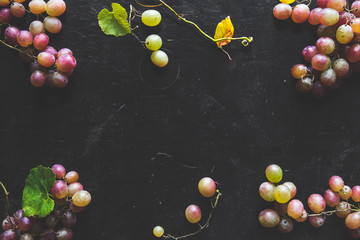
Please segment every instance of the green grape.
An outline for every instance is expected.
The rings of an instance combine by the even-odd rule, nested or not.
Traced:
[[[265,173],[268,180],[273,183],[277,183],[281,181],[283,176],[283,174],[282,170],[279,165],[274,164],[267,166]]]
[[[151,60],[156,66],[161,67],[165,67],[167,65],[169,60],[167,55],[164,51],[160,50],[155,50],[151,55]]]
[[[145,45],[149,50],[154,51],[155,51],[161,48],[162,44],[162,40],[160,36],[155,34],[152,34],[148,36],[145,41]]]
[[[154,227],[153,232],[154,236],[159,238],[163,236],[164,232],[164,231],[163,227],[159,226],[155,226],[157,227]]]
[[[274,193],[275,200],[280,203],[284,203],[288,202],[291,198],[291,190],[285,185],[280,185],[275,188]]]
[[[161,21],[161,13],[156,10],[147,10],[142,14],[141,18],[143,23],[147,26],[152,26],[150,27],[157,26]]]

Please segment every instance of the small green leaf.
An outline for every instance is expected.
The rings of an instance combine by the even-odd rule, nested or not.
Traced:
[[[127,20],[127,13],[126,11],[120,4],[116,3],[112,3],[113,12],[111,12],[107,9],[102,9],[98,15],[98,21],[99,25],[104,33],[108,35],[112,35],[117,37],[132,33],[129,24]]]
[[[38,166],[38,167],[31,169],[29,174],[25,182],[25,187],[23,191],[22,206],[26,216],[33,216],[37,215],[41,218],[45,217],[51,213],[54,208],[54,201],[50,197],[50,191],[53,186],[55,182],[55,175],[51,168],[46,168],[42,166]]]

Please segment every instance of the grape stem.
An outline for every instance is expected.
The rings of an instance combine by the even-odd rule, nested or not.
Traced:
[[[330,211],[326,211],[316,214],[308,214],[308,217],[321,216],[323,215],[330,216],[335,213],[338,212],[345,212],[351,210],[349,211],[356,212],[360,212],[360,209],[356,208],[350,208],[352,209],[338,210],[338,209]],[[356,206],[350,205],[354,207]]]
[[[216,208],[219,200],[220,196],[222,196],[221,192],[218,190],[216,190],[217,196],[216,194],[215,201],[213,204],[213,199],[211,199],[211,206],[212,208],[210,213],[205,224],[203,225],[202,225],[199,223],[198,222],[199,229],[196,231],[192,233],[187,234],[182,236],[176,237],[170,234],[164,235],[163,238],[166,239],[170,239],[177,240],[182,239],[195,235],[199,233],[204,229],[209,227],[210,221],[215,208]]]
[[[15,47],[8,44],[4,41],[2,40],[0,40],[0,43],[4,44],[6,46],[19,52],[23,53],[32,58],[35,60],[37,59],[36,57],[28,53],[27,52],[20,49],[15,46]]]
[[[144,43],[144,41],[140,41],[142,40],[132,31],[138,28],[138,26],[135,26],[133,29],[131,25],[131,21],[136,17],[137,13],[136,9],[131,5],[130,4],[130,8],[128,21],[130,29],[132,36],[136,38],[141,44],[143,47],[144,48],[145,48]],[[134,16],[132,16],[132,13],[134,13]]]
[[[0,181],[0,184],[3,189],[5,193],[6,201],[7,204],[6,209],[6,216],[8,216],[9,207],[10,207],[9,199],[8,197],[9,193],[6,188],[4,184]]]
[[[175,10],[162,0],[159,0],[160,2],[170,10],[181,20],[187,23],[193,25],[197,30],[198,28],[199,32],[209,39],[215,43],[222,41],[229,40],[242,40],[242,44],[243,46],[247,46],[253,41],[253,37],[244,37],[226,38],[228,37],[223,38],[215,39],[206,33],[195,23],[186,19],[176,12]],[[228,55],[229,59],[230,61],[231,59],[231,58],[229,54],[221,47],[219,47],[222,51]]]

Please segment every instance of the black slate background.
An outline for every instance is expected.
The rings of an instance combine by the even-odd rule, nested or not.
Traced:
[[[154,29],[147,29],[140,24],[139,36],[145,38],[148,33],[156,32],[162,36],[165,48],[172,51],[181,68],[180,77],[172,87],[162,91],[149,88],[140,79],[138,70],[140,61],[146,52],[133,37],[117,38],[103,35],[97,25],[96,15],[103,8],[110,8],[111,1],[78,0],[67,2],[68,10],[62,18],[64,28],[60,35],[51,36],[52,45],[57,48],[68,47],[74,50],[78,65],[68,87],[60,90],[44,88],[36,89],[30,85],[28,68],[13,51],[0,46],[0,177],[9,190],[13,211],[20,207],[24,181],[30,169],[40,164],[47,166],[60,163],[70,170],[78,170],[81,181],[92,194],[93,200],[90,207],[80,215],[75,231],[75,239],[153,239],[152,228],[156,225],[162,225],[168,233],[179,235],[195,229],[183,218],[186,205],[197,203],[206,213],[209,206],[207,201],[202,199],[196,188],[198,180],[204,176],[210,176],[220,183],[223,196],[209,228],[194,239],[347,239],[348,235],[342,220],[330,216],[322,229],[313,229],[308,222],[296,225],[294,231],[288,235],[260,227],[257,218],[259,211],[272,205],[263,201],[258,194],[258,187],[265,179],[264,171],[267,165],[277,162],[284,170],[284,180],[294,182],[298,188],[297,198],[305,201],[310,194],[325,192],[330,175],[339,174],[351,186],[360,183],[359,144],[359,75],[355,74],[336,92],[320,103],[297,93],[289,73],[291,66],[302,61],[300,53],[303,48],[316,42],[315,28],[307,24],[296,25],[290,21],[282,22],[274,20],[271,9],[278,3],[274,0],[255,1],[241,0],[168,1],[179,13],[185,13],[211,35],[219,21],[229,15],[234,23],[236,36],[253,36],[255,41],[246,49],[237,41],[225,48],[232,54],[233,61],[228,61],[225,55],[189,25],[180,22],[164,7],[158,8],[164,17],[161,26]],[[124,1],[120,3],[127,8],[132,1]],[[137,6],[141,12],[145,9]]]

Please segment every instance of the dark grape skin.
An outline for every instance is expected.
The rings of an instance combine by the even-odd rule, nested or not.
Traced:
[[[25,217],[20,218],[17,222],[18,222],[18,228],[22,231],[26,232],[26,231],[30,230],[31,226],[32,226],[32,222],[30,218],[23,216]]]
[[[259,221],[261,225],[267,228],[272,228],[277,226],[280,222],[280,218],[279,214],[275,211],[271,209],[266,209],[261,212],[260,211],[259,217]]]
[[[15,240],[16,238],[16,232],[13,230],[7,230],[5,231],[0,235],[0,239],[3,240]]]
[[[67,228],[62,228],[58,230],[56,234],[57,238],[57,240],[72,240],[73,238],[73,231],[71,229]]]
[[[324,224],[326,217],[325,215],[321,215],[317,216],[311,216],[309,217],[309,221],[311,225],[317,228],[320,228]]]
[[[70,202],[69,206],[70,210],[74,213],[78,213],[83,211],[84,209],[85,211],[85,207],[79,207],[73,204],[73,202]]]
[[[318,99],[319,99],[319,100],[324,98],[325,96],[326,98],[327,93],[327,89],[319,82],[315,82],[311,93],[313,98]]]
[[[292,231],[294,226],[292,221],[290,220],[292,219],[283,218],[282,217],[278,226],[278,230],[282,233],[288,233]]]
[[[351,238],[355,239],[359,239],[360,237],[360,228],[358,228],[354,230],[349,229],[349,234]]]
[[[8,217],[4,219],[2,223],[2,227],[4,231],[5,230],[14,229],[16,225],[16,219],[13,217]]]
[[[15,218],[18,219],[22,218],[24,215],[24,211],[21,209],[20,209],[16,211],[14,215]]]
[[[44,226],[42,222],[40,221],[34,221],[31,228],[30,227],[29,233],[34,234],[40,234],[44,228]]]
[[[44,231],[44,232],[40,234],[40,240],[56,240],[56,233],[52,231],[48,230]]]
[[[0,23],[7,23],[11,20],[12,16],[12,15],[9,8],[1,8],[0,11]]]
[[[20,31],[17,27],[13,26],[9,26],[11,27],[7,27],[5,31],[6,42],[12,46],[14,46],[18,44],[17,41],[16,35],[17,37],[17,35]]]
[[[56,226],[59,220],[59,218],[53,214],[51,214],[47,216],[46,219],[46,226],[50,228],[52,228]]]
[[[71,211],[68,211],[64,212],[64,213],[61,218],[61,221],[64,227],[71,228],[75,226],[77,219],[76,215],[72,212]]]

